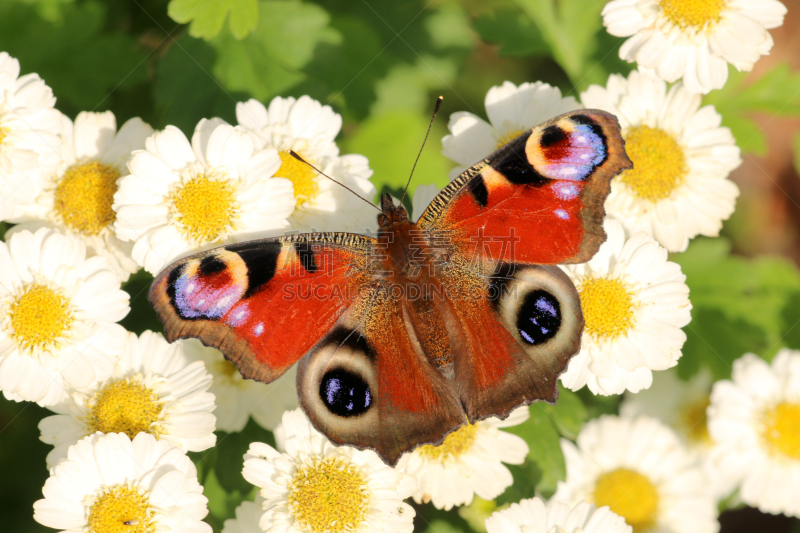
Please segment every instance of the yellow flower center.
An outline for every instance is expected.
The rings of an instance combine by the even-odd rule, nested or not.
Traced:
[[[302,206],[314,197],[319,193],[319,187],[315,180],[317,173],[309,166],[293,157],[288,152],[280,151],[279,155],[282,163],[275,176],[288,179],[293,183],[294,189],[294,193],[298,207]]]
[[[681,420],[684,426],[687,430],[687,439],[691,442],[697,444],[709,444],[711,441],[707,426],[707,409],[710,404],[710,397],[707,395],[702,398],[685,406],[681,413]]]
[[[201,174],[186,183],[172,195],[172,202],[179,220],[188,236],[199,242],[209,242],[217,239],[230,228],[238,206],[235,200],[233,188],[227,181],[209,179],[206,175]]]
[[[23,349],[28,350],[52,344],[55,340],[64,336],[75,319],[70,308],[70,301],[60,293],[43,285],[33,283],[24,288],[21,295],[10,305],[11,326],[14,339]]]
[[[587,333],[599,338],[613,339],[628,332],[634,326],[634,303],[632,293],[624,282],[615,279],[597,278],[590,277],[583,280],[578,290],[585,324],[584,328]]]
[[[91,508],[88,519],[88,530],[93,533],[153,533],[156,529],[151,520],[149,502],[147,497],[134,489],[122,486],[117,486],[106,490],[94,503]]]
[[[336,533],[355,530],[365,520],[370,504],[370,495],[366,487],[367,481],[360,468],[341,459],[327,457],[322,459],[316,457],[311,464],[304,464],[297,469],[289,488],[288,502],[290,511],[300,526],[314,533]]]
[[[116,215],[112,208],[114,194],[117,190],[117,180],[121,175],[114,167],[95,161],[74,165],[67,170],[55,189],[55,209],[62,219],[67,227],[87,235],[95,235],[115,221]]]
[[[594,504],[598,507],[607,506],[615,513],[623,517],[628,524],[632,526],[635,533],[640,533],[654,524],[658,511],[659,497],[657,489],[647,477],[633,470],[625,468],[619,468],[611,472],[604,474],[598,479],[593,493]]]
[[[769,450],[775,454],[779,454],[792,459],[800,459],[800,404],[783,402],[765,412],[763,420],[764,424],[763,437]]]
[[[235,364],[223,358],[217,361],[216,360],[215,368],[219,376],[230,384],[236,386],[243,387],[245,383]]]
[[[661,0],[660,5],[663,13],[669,20],[682,29],[693,28],[699,30],[709,24],[719,22],[722,10],[727,6],[727,0]]]
[[[674,190],[684,183],[688,170],[684,151],[671,135],[662,130],[643,125],[630,128],[625,135],[625,148],[627,153],[634,165],[633,169],[625,171],[620,175],[619,179],[631,188],[635,194],[641,198],[654,202],[669,197]]]
[[[0,143],[1,145],[3,141],[7,135],[8,130],[5,128],[0,127]]]
[[[125,379],[111,384],[95,395],[93,405],[87,417],[88,435],[98,431],[105,433],[119,432],[126,433],[132,440],[139,432],[147,432],[157,436],[159,432],[157,425],[161,411],[158,395],[135,379]]]
[[[508,132],[497,140],[497,149],[507,144],[524,133],[525,130],[513,130]]]
[[[449,459],[458,457],[468,451],[472,446],[476,437],[477,430],[477,426],[468,423],[446,436],[442,444],[438,446],[426,445],[419,447],[419,453],[423,456],[434,460],[443,462]]]

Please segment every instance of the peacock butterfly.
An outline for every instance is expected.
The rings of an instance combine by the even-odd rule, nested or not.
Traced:
[[[271,383],[299,360],[297,387],[301,405],[316,428],[336,443],[374,449],[391,465],[403,453],[424,443],[437,443],[461,425],[491,416],[506,417],[513,408],[539,400],[556,402],[557,379],[579,347],[583,321],[576,287],[554,264],[586,262],[605,240],[602,221],[611,178],[631,166],[615,116],[596,110],[579,110],[556,117],[526,132],[465,171],[437,195],[416,223],[385,194],[381,199],[377,237],[343,233],[307,233],[227,245],[179,260],[159,274],[148,293],[170,341],[191,336],[221,350],[245,377]]]

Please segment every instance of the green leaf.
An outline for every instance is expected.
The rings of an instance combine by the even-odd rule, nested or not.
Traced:
[[[54,23],[37,17],[32,7],[18,4],[0,3],[0,50],[4,50],[20,60],[23,73],[37,72],[55,92],[61,110],[73,115],[82,110],[103,110],[111,104],[110,98],[116,90],[133,87],[147,79],[145,55],[132,37],[118,32],[105,32],[106,8],[93,0],[74,5],[62,6],[63,19]]]
[[[387,188],[395,194],[404,188],[428,126],[429,118],[419,114],[398,111],[372,117],[362,123],[359,129],[343,142],[343,153],[360,153],[367,157],[374,172],[372,180],[379,192]],[[433,139],[422,153],[409,189],[412,196],[417,185],[433,183],[442,188],[449,182],[448,172],[455,165],[439,153],[440,146],[434,139],[441,139],[445,133],[442,122],[434,123],[429,139]]]
[[[766,336],[763,330],[743,320],[729,319],[719,309],[693,308],[692,315],[692,322],[684,328],[687,338],[678,367],[678,374],[683,379],[688,379],[695,375],[701,368],[708,368],[715,379],[730,379],[733,362],[748,352],[763,354],[768,347]]]
[[[126,330],[139,334],[143,333],[146,329],[158,332],[163,332],[163,325],[157,316],[153,308],[148,301],[147,296],[150,285],[153,280],[153,276],[145,270],[141,270],[130,277],[128,281],[124,283],[122,287],[130,296],[130,304],[131,310],[129,314],[119,322]]]
[[[189,32],[192,36],[209,40],[219,34],[230,12],[229,27],[231,32],[236,39],[242,39],[257,27],[259,16],[258,4],[257,0],[171,0],[168,6],[168,14],[175,21],[181,23],[190,23]]]
[[[559,395],[556,405],[542,404],[542,408],[548,414],[559,433],[563,436],[573,440],[576,438],[583,424],[588,416],[586,408],[578,395],[570,390],[565,388],[559,383]]]
[[[469,18],[463,7],[455,3],[447,3],[442,5],[433,13],[425,19],[424,23],[434,46],[441,49],[450,48],[472,48],[474,44],[474,37],[470,29]]]
[[[232,433],[217,432],[218,439],[216,447],[218,456],[214,466],[214,471],[222,487],[229,492],[238,491],[242,494],[247,494],[252,489],[252,485],[245,480],[242,475],[243,463],[243,457],[252,442],[263,442],[275,447],[275,442],[272,433],[260,426],[250,419],[242,432]]]
[[[215,50],[205,41],[184,35],[171,45],[164,57],[157,63],[154,90],[155,101],[163,114],[164,122],[178,127],[190,138],[198,121],[204,116],[217,116],[235,124],[235,102],[247,99],[247,95],[240,93],[228,93],[210,72],[217,57]]]
[[[781,63],[752,83],[746,83],[747,73],[738,72],[733,67],[729,67],[729,80],[720,91],[713,91],[704,98],[704,103],[714,105],[723,117],[723,125],[729,127],[742,150],[764,156],[767,150],[766,141],[759,125],[750,116],[755,112],[767,113],[772,116],[800,116],[800,94],[797,89],[800,85],[800,72],[793,73],[788,63]]]
[[[792,293],[800,291],[800,273],[795,265],[785,258],[762,256],[752,260],[730,255],[730,243],[724,239],[699,238],[694,240],[687,251],[672,258],[681,265],[690,289],[690,299],[695,310],[703,309],[718,310],[728,321],[745,323],[764,332],[769,346],[777,348],[786,326],[780,315]]]
[[[474,27],[484,41],[493,44],[499,45],[499,55],[509,57],[524,57],[534,55],[543,55],[548,53],[550,49],[543,39],[541,32],[525,14],[509,10],[497,10],[499,11],[487,14],[474,21]]]
[[[327,12],[317,5],[297,2],[273,1],[263,1],[258,4],[262,14],[256,31],[243,40],[237,40],[233,35],[224,32],[211,41],[217,53],[212,72],[228,90],[247,92],[259,100],[267,100],[297,84],[306,76],[299,70],[309,62],[318,43],[323,42],[339,42],[340,35],[328,25],[330,18]]]
[[[371,109],[371,115],[378,115],[400,110],[421,113],[427,110],[432,111],[433,100],[429,96],[429,91],[433,89],[444,89],[452,82],[456,75],[457,67],[451,59],[428,56],[424,56],[414,65],[399,63],[390,71],[386,77],[375,84],[376,100]]]
[[[538,28],[545,42],[549,44],[553,57],[566,72],[573,84],[584,87],[597,78],[603,78],[602,74],[594,69],[589,69],[587,63],[597,49],[597,33],[602,27],[602,19],[600,15],[604,3],[588,0],[513,0],[530,18]],[[598,79],[598,83],[604,83],[604,79]]]
[[[792,349],[800,349],[800,292],[794,292],[788,296],[787,301],[782,313],[782,318],[786,328],[784,336],[782,340],[786,346]]]
[[[557,481],[565,479],[566,469],[563,455],[560,446],[560,437],[554,426],[553,421],[540,401],[529,406],[530,417],[524,424],[503,429],[519,436],[527,442],[530,448],[528,457],[536,466],[541,473],[541,478],[535,489],[546,496],[552,495],[556,489]]]

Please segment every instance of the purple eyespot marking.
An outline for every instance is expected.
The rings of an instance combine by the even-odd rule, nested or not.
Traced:
[[[542,169],[537,169],[548,178],[574,181],[582,181],[592,173],[596,167],[606,159],[606,150],[603,138],[595,132],[592,125],[586,124],[575,124],[573,131],[569,132],[559,129],[550,133],[548,138],[543,137],[543,152],[547,162]]]
[[[262,323],[258,323],[253,329],[253,334],[256,336],[260,336],[264,331],[264,324]]]
[[[190,278],[180,277],[174,282],[174,300],[176,309],[183,318],[204,318],[217,319],[225,315],[228,311],[242,296],[243,288],[232,283],[221,283],[218,279],[204,280],[196,275]]]
[[[559,218],[564,220],[568,220],[570,217],[568,212],[563,209],[556,209],[555,211],[554,209],[554,214]]]

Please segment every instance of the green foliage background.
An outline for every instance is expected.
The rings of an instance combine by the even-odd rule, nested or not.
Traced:
[[[200,118],[217,115],[233,123],[235,103],[252,97],[267,103],[272,97],[310,95],[342,114],[345,124],[338,140],[342,153],[359,152],[369,158],[378,191],[402,189],[425,131],[436,95],[443,94],[444,104],[412,183],[445,185],[452,163],[439,153],[448,115],[463,109],[484,117],[483,99],[488,89],[507,80],[517,83],[542,80],[575,97],[592,83],[604,84],[610,73],[627,74],[632,66],[618,59],[620,40],[610,36],[602,28],[602,2],[589,0],[322,0],[3,0],[0,4],[0,49],[19,59],[24,73],[37,72],[53,88],[60,110],[73,117],[82,110],[113,110],[119,123],[138,115],[158,129],[173,123],[189,135]],[[777,257],[744,258],[730,255],[738,235],[732,232],[718,239],[696,239],[686,253],[675,256],[687,275],[694,309],[679,373],[685,379],[707,366],[717,379],[730,377],[732,361],[749,350],[770,359],[782,345],[800,349],[800,274],[793,263]],[[548,497],[566,473],[558,439],[575,437],[585,419],[616,410],[619,400],[563,390],[557,407],[532,405],[530,421],[511,430],[526,439],[531,449],[527,463],[512,468],[516,483],[495,502],[499,505],[539,493]],[[49,447],[38,441],[37,422],[49,412],[33,404],[0,400],[0,507],[5,531],[50,531],[32,520],[32,507],[47,476],[44,459]],[[745,153],[764,155],[768,150],[765,137],[750,115],[754,112],[800,116],[800,75],[781,64],[753,84],[734,71],[725,89],[708,94]],[[209,521],[217,531],[242,499],[252,497],[255,490],[241,478],[242,455],[252,440],[273,441],[272,435],[251,422],[241,434],[219,434],[219,446],[194,456],[209,501]],[[419,506],[416,531],[471,531],[496,504],[488,503],[457,512]],[[143,297],[150,276],[140,272],[125,287],[132,297],[132,313],[122,322],[129,330],[162,329]],[[794,141],[797,163],[800,167],[800,135]]]

